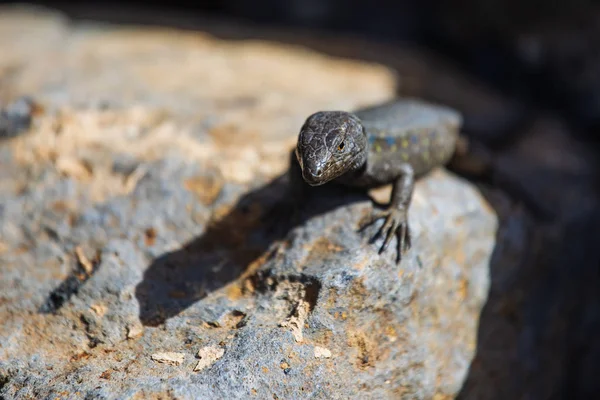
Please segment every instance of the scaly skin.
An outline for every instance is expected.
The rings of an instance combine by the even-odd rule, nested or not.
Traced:
[[[458,141],[462,118],[458,111],[412,99],[405,99],[363,109],[351,113],[340,111],[321,111],[309,116],[300,131],[291,170],[293,185],[297,186],[300,171],[304,181],[313,187],[329,182],[354,187],[369,189],[389,184],[393,185],[390,203],[386,210],[375,215],[367,226],[384,217],[385,221],[373,240],[384,234],[384,242],[379,252],[385,251],[395,234],[398,243],[397,262],[411,246],[411,236],[407,213],[410,206],[415,180],[438,166],[446,164],[452,157]]]

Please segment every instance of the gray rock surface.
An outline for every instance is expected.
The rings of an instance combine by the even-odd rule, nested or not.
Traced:
[[[62,17],[34,11],[0,11],[1,42],[0,75],[8,78],[1,94],[9,98],[30,94],[41,110],[28,132],[0,143],[0,370],[0,396],[7,398],[180,398],[371,398],[442,399],[454,397],[461,389],[475,351],[479,315],[489,293],[489,265],[497,228],[496,216],[473,186],[440,168],[418,183],[410,216],[415,246],[398,266],[391,252],[380,256],[367,239],[376,231],[357,232],[360,220],[368,216],[373,204],[368,197],[324,187],[306,204],[295,227],[268,217],[284,193],[287,156],[303,118],[315,109],[335,107],[349,109],[392,97],[395,75],[382,66],[331,58],[305,50],[265,42],[233,43],[200,33],[85,25],[70,27]],[[377,199],[385,199],[387,191],[371,193]]]

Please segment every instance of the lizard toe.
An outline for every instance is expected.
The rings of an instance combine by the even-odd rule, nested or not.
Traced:
[[[386,219],[373,237],[369,240],[369,244],[373,244],[383,236],[383,242],[377,254],[383,254],[388,248],[394,236],[397,238],[397,263],[402,257],[411,247],[411,238],[410,229],[408,223],[406,210],[393,208],[377,213],[372,216],[371,220],[362,227],[361,230],[381,219]]]
[[[380,254],[386,251],[398,227],[398,221],[391,212],[387,217],[386,221],[382,227],[382,231],[385,232],[385,237],[384,242],[380,250]]]

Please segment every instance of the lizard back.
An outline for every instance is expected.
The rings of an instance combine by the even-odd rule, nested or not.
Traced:
[[[388,163],[406,162],[412,165],[416,175],[421,175],[426,173],[436,166],[446,164],[453,155],[462,122],[462,116],[456,111],[450,108],[413,99],[403,99],[372,107],[364,108],[353,112],[361,121],[367,133],[369,145],[369,162],[380,165]]]

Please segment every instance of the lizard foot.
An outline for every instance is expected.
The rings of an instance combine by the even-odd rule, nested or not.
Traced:
[[[378,253],[382,254],[388,247],[394,235],[397,237],[397,263],[399,263],[402,257],[411,247],[411,234],[408,222],[408,218],[406,209],[400,209],[391,207],[386,210],[379,212],[373,216],[369,222],[363,226],[361,230],[363,230],[377,221],[381,219],[385,219],[385,221],[376,234],[371,238],[370,243],[374,243],[376,241],[382,236],[384,236],[384,241]]]

